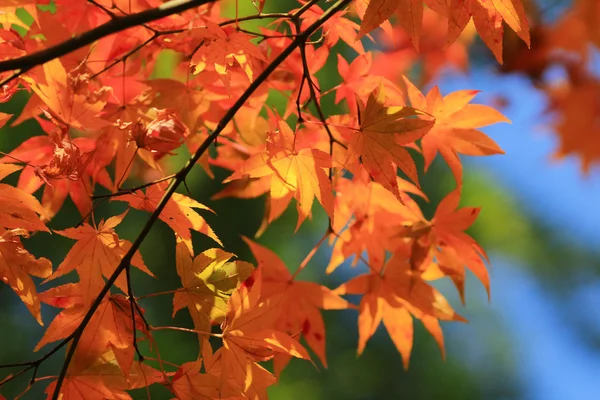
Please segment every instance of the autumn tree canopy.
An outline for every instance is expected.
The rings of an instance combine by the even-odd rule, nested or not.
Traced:
[[[449,277],[464,302],[465,271],[470,270],[490,293],[486,251],[465,231],[476,221],[480,209],[460,206],[464,156],[494,156],[505,152],[480,129],[493,124],[511,122],[495,107],[478,103],[476,87],[444,94],[436,87],[421,89],[448,66],[466,71],[473,51],[494,61],[502,73],[522,73],[548,94],[554,127],[562,142],[557,155],[578,154],[586,171],[600,156],[598,128],[600,82],[587,63],[600,42],[600,5],[594,0],[578,0],[558,19],[545,18],[547,3],[530,0],[371,0],[304,1],[244,0],[0,0],[0,102],[7,103],[17,93],[27,92],[27,105],[16,114],[0,113],[0,124],[14,126],[35,119],[36,133],[0,157],[0,277],[45,331],[23,363],[2,365],[1,386],[26,373],[31,377],[23,392],[42,384],[49,399],[130,399],[128,391],[162,384],[176,399],[263,399],[293,357],[327,367],[326,334],[321,310],[356,309],[358,334],[357,353],[368,352],[368,341],[382,323],[408,369],[413,340],[413,319],[419,319],[445,354],[441,321],[465,321],[430,282]],[[213,210],[196,200],[185,181],[192,169],[202,169],[211,179],[219,169],[230,172],[214,198],[265,199],[264,217],[253,238],[243,237],[255,259],[242,260],[232,253],[205,219]],[[258,243],[258,237],[291,206],[297,210],[297,228],[310,222],[316,207],[328,218],[327,228],[307,257],[288,268],[276,253]],[[177,256],[171,266],[182,281],[179,288],[137,297],[133,268],[160,279],[146,264],[140,244],[157,223],[169,226]],[[330,275],[361,262],[370,269],[333,288],[296,278],[321,246],[330,246],[330,262],[319,271]],[[436,159],[442,160],[453,176],[454,187],[438,205],[432,218],[426,218],[419,205],[428,200],[419,181]],[[199,351],[179,366],[157,347],[154,335],[169,335],[177,331],[197,336]],[[145,299],[154,296],[172,297],[172,314],[189,313],[192,326],[159,326],[146,316]],[[58,236],[71,239],[71,247],[58,264],[27,251],[27,237],[43,234],[50,246]],[[126,223],[132,209],[147,213],[147,222],[138,234],[121,238],[114,229]],[[79,223],[63,227],[55,222],[68,197],[77,206]],[[62,369],[47,377],[39,374],[40,366],[51,357],[63,357]],[[100,204],[119,201],[127,206],[125,213],[109,215],[98,211]],[[557,65],[566,69],[565,81],[547,79],[546,70]],[[335,64],[336,83],[317,76],[327,63]],[[199,248],[192,240],[200,235],[213,241],[210,248]],[[41,318],[45,307],[60,310],[52,320]],[[323,109],[324,100],[336,105],[334,114]]]

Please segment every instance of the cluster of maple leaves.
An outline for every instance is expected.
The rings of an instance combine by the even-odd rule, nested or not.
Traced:
[[[424,13],[446,21],[445,41],[453,44],[472,24],[500,61],[504,20],[528,45],[529,29],[521,0],[429,0],[424,2],[412,0],[343,0],[321,9],[317,0],[305,1],[286,13],[263,13],[264,1],[256,1],[256,14],[229,20],[221,17],[219,2],[197,1],[185,10],[105,36],[43,63],[6,71],[2,62],[33,56],[71,41],[96,28],[150,10],[167,9],[173,4],[152,0],[0,0],[3,28],[0,32],[1,101],[6,102],[18,91],[27,91],[31,97],[12,125],[35,118],[40,132],[0,158],[0,179],[19,172],[17,186],[0,183],[0,278],[13,289],[41,325],[41,302],[62,310],[48,325],[35,350],[71,346],[63,372],[47,386],[48,399],[129,399],[128,390],[162,384],[178,399],[262,398],[292,357],[311,360],[302,340],[326,367],[325,331],[321,310],[358,308],[359,354],[382,321],[408,367],[413,337],[413,319],[419,319],[444,350],[440,321],[464,321],[429,281],[449,276],[463,297],[466,268],[473,272],[490,291],[485,252],[465,231],[477,220],[478,208],[459,208],[463,168],[458,154],[474,156],[501,154],[502,150],[478,128],[508,120],[492,107],[471,103],[478,91],[464,90],[443,96],[436,87],[423,94],[406,76],[395,79],[374,75],[373,55],[357,38],[396,35],[388,19],[395,15],[417,51],[428,45],[423,29]],[[210,177],[214,167],[232,171],[215,197],[266,198],[262,232],[295,201],[299,226],[310,216],[315,199],[329,216],[329,228],[317,246],[329,239],[333,251],[325,272],[331,273],[349,258],[366,263],[370,272],[355,277],[335,289],[295,279],[312,254],[291,274],[277,255],[246,237],[257,267],[218,247],[202,251],[193,248],[192,230],[223,243],[199,213],[210,209],[187,195],[172,192],[169,182],[185,180],[186,168],[173,175],[167,174],[172,156],[185,145]],[[191,315],[194,328],[153,326],[131,290],[130,265],[152,275],[138,250],[139,243],[120,238],[114,230],[128,215],[96,216],[94,204],[107,198],[154,215],[173,229],[177,250],[176,267],[182,286],[173,293],[173,315],[183,309]],[[20,240],[33,233],[44,235],[68,196],[83,217],[80,225],[51,231],[75,242],[58,267],[29,253]],[[424,217],[414,198],[427,198],[420,188],[414,158],[423,156],[426,171],[439,152],[456,180],[456,188],[445,197],[430,220]],[[152,334],[158,330],[184,331],[198,336],[201,353],[184,365],[172,365],[156,346]],[[341,83],[325,93],[316,75],[340,41],[348,44],[357,56],[336,55]],[[176,62],[170,78],[151,78],[160,53],[168,49]],[[76,270],[78,279],[40,292],[32,276],[50,281]],[[330,94],[348,111],[341,115],[324,115],[320,105],[321,97]],[[277,91],[289,98],[281,116],[267,104],[270,92]],[[243,20],[268,19],[269,24],[256,32],[244,29]],[[43,358],[20,365],[34,374],[26,390],[41,379],[35,375]],[[214,155],[206,151],[215,131],[219,136]],[[346,294],[362,295],[357,306],[341,297]],[[151,351],[143,355],[137,343],[148,340]],[[274,373],[260,364],[273,359]],[[222,341],[215,351],[208,338]],[[431,57],[431,63],[440,66],[439,57]],[[14,116],[1,114],[3,124]],[[126,188],[140,179],[142,186]]]

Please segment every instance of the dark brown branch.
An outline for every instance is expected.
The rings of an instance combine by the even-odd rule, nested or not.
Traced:
[[[83,33],[56,45],[25,56],[3,61],[0,61],[0,73],[15,70],[19,70],[19,74],[57,58],[63,56],[103,38],[127,29],[150,22],[175,14],[180,13],[195,7],[213,2],[216,0],[172,0],[158,7],[137,13],[115,18],[104,24]]]
[[[100,9],[112,19],[118,18],[116,14],[112,11],[101,4],[100,4],[95,0],[87,0],[89,3]]]
[[[127,265],[125,269],[126,271],[127,290],[128,294],[128,299],[130,304],[130,308],[132,325],[132,344],[138,356],[139,363],[144,361],[144,357],[141,352],[137,343],[136,311],[143,320],[145,325],[145,329],[147,330],[149,326],[141,310],[138,305],[135,297],[133,291],[131,275],[131,265]]]
[[[312,79],[306,52],[307,39],[300,45],[301,58],[303,66],[303,78],[302,83],[307,80],[310,95],[310,99],[315,106],[318,115],[329,137],[329,153],[332,158],[333,163],[333,145],[337,144],[347,149],[346,145],[335,138],[332,133],[325,116],[316,93],[316,89],[320,90]],[[328,218],[328,226],[326,236],[327,236],[329,232],[333,230],[333,223],[332,218]],[[329,172],[328,176],[331,183],[333,184],[333,165],[329,168]],[[294,20],[296,30],[300,28],[300,20]],[[300,101],[300,94],[298,97],[298,101]],[[297,108],[300,109],[299,103]],[[321,39],[325,38],[321,35]]]
[[[301,45],[320,27],[334,15],[349,4],[352,0],[339,0],[326,11],[302,33],[298,34],[297,38],[276,57],[251,84],[248,88],[222,118],[216,128],[200,146],[182,169],[176,174],[175,179],[171,182],[161,200],[136,239],[102,289],[79,325],[72,334],[64,340],[72,342],[68,350],[52,396],[52,400],[57,400],[69,366],[72,360],[84,330],[104,298],[119,276],[130,264],[134,255],[148,234],[180,184],[184,181],[191,170],[239,110],[256,90],[262,85],[274,70]]]
[[[57,352],[69,342],[71,338],[69,337],[64,339],[57,345],[51,350],[43,356],[33,361],[18,363],[10,364],[6,364],[0,365],[0,369],[4,368],[25,367],[21,370],[13,375],[10,376],[1,381],[0,382],[0,387],[16,378],[21,375],[32,369],[34,370],[32,377],[30,382],[35,380],[38,368],[45,360],[49,358]]]

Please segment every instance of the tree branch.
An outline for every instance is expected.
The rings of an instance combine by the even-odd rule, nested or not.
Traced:
[[[25,56],[3,61],[0,61],[0,73],[15,70],[19,70],[15,77],[37,66],[70,53],[103,38],[127,29],[150,22],[175,14],[183,12],[189,9],[213,2],[216,0],[172,0],[158,7],[137,13],[119,17],[116,17],[108,22],[56,45]]]
[[[290,45],[283,50],[263,71],[249,86],[248,88],[222,118],[216,128],[200,146],[183,168],[179,171],[171,182],[161,200],[136,239],[102,289],[79,325],[71,335],[65,340],[71,340],[72,342],[68,350],[52,396],[52,400],[57,400],[68,369],[84,330],[104,298],[108,293],[120,274],[129,266],[134,255],[150,231],[178,187],[185,179],[194,166],[240,109],[250,97],[266,80],[274,70],[330,18],[349,4],[352,0],[339,0],[326,11],[312,24],[295,38]],[[189,3],[204,4],[205,0],[185,2],[189,7]]]

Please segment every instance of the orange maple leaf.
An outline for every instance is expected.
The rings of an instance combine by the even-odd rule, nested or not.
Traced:
[[[397,168],[399,167],[413,182],[418,183],[418,178],[416,166],[410,154],[403,146],[412,143],[424,136],[435,122],[423,112],[411,107],[397,106],[388,106],[385,101],[386,97],[383,83],[370,95],[366,104],[357,98],[359,128],[344,130],[347,135],[348,147],[346,164],[352,164],[360,160],[373,179],[399,197],[400,193],[397,180]]]
[[[112,350],[124,374],[128,374],[134,362],[133,329],[144,331],[145,326],[140,316],[136,312],[134,325],[129,301],[124,295],[107,295],[100,304],[82,334],[76,350],[73,363],[76,364],[81,363],[86,364],[97,359],[108,350]],[[50,289],[40,295],[41,300],[46,303],[63,308],[50,324],[33,351],[37,351],[47,344],[63,339],[71,334],[80,324],[89,309],[83,302],[85,294],[80,284],[66,284]]]
[[[105,221],[101,221],[97,228],[85,223],[81,227],[68,229],[54,232],[71,239],[77,240],[63,261],[56,270],[46,281],[55,279],[76,269],[80,278],[80,283],[84,297],[84,305],[90,305],[105,284],[103,276],[107,278],[111,276],[115,269],[131,246],[131,241],[119,239],[114,228],[121,223],[127,212],[120,215],[111,217]],[[137,251],[132,260],[132,265],[152,276],[154,276],[147,268],[142,259],[141,254]],[[126,276],[122,273],[115,282],[116,287],[127,293]]]
[[[600,80],[589,72],[584,72],[577,68],[568,68],[569,80],[546,87],[546,91],[550,101],[549,110],[557,114],[553,128],[557,135],[559,142],[559,148],[553,156],[557,159],[561,159],[569,155],[575,155],[580,159],[583,173],[589,173],[592,165],[600,160],[600,151],[599,128],[597,122],[598,110],[600,106],[598,94],[600,90]]]
[[[43,325],[41,316],[40,301],[38,297],[36,287],[30,276],[31,275],[46,279],[52,272],[52,264],[48,259],[44,258],[37,259],[31,254],[24,249],[20,241],[19,236],[28,236],[27,231],[22,229],[6,230],[0,227],[0,280],[10,286],[21,299],[41,326]]]
[[[217,101],[224,100],[229,97],[224,94],[216,94],[201,87],[197,87],[170,79],[153,79],[143,82],[152,89],[150,93],[156,96],[153,102],[154,107],[168,109],[175,109],[183,122],[189,128],[190,132],[196,132],[202,126],[202,115],[209,111],[212,102]]]
[[[49,232],[49,230],[43,222],[40,217],[46,218],[47,216],[43,208],[35,197],[28,193],[20,189],[4,183],[0,183],[0,227],[11,229],[23,229],[29,231],[42,231]],[[14,172],[19,170],[23,167],[11,164],[0,164],[0,180]]]
[[[96,143],[94,139],[83,137],[72,139],[66,136],[62,138],[54,134],[31,137],[23,142],[22,144],[0,160],[0,162],[14,162],[18,160],[27,163],[20,175],[17,187],[32,194],[43,186],[42,202],[45,212],[45,220],[52,218],[59,211],[67,197],[71,198],[82,216],[88,215],[92,208],[92,202],[89,195],[92,180],[96,181],[106,188],[112,188],[112,183],[105,166],[99,165],[94,157]]]
[[[331,185],[325,169],[331,168],[331,156],[323,151],[314,148],[302,146],[287,123],[281,120],[276,121],[278,129],[269,131],[267,152],[255,154],[247,160],[229,177],[224,182],[240,179],[245,177],[256,178],[271,176],[271,187],[270,192],[272,208],[269,223],[278,215],[272,211],[287,207],[292,196],[297,199],[298,220],[296,230],[310,214],[315,196],[329,216],[333,216],[333,195]],[[273,208],[273,203],[277,203]]]
[[[320,309],[328,310],[352,308],[352,305],[324,286],[313,282],[296,281],[280,258],[272,251],[244,237],[244,241],[248,244],[262,271],[262,284],[261,299],[265,300],[271,297],[277,297],[282,309],[281,314],[275,324],[275,328],[293,335],[300,333],[306,340],[309,346],[317,355],[325,367],[327,367],[325,348],[325,328]],[[285,365],[276,363],[276,370],[281,371]]]
[[[62,64],[57,58],[44,64],[43,69],[45,79],[36,80],[30,77],[23,78],[30,86],[36,95],[32,97],[18,121],[35,116],[39,114],[38,104],[41,102],[47,106],[49,114],[55,123],[65,129],[69,127],[85,130],[99,128],[107,125],[109,123],[97,117],[104,107],[109,89],[105,88],[100,89],[96,92],[89,92],[87,86],[86,75],[74,70],[71,77]]]
[[[464,231],[470,227],[478,217],[480,209],[473,207],[466,207],[458,209],[460,198],[460,191],[458,188],[449,194],[440,202],[432,219],[429,221],[423,217],[416,203],[408,204],[417,218],[410,222],[408,220],[399,231],[399,236],[414,239],[410,261],[412,270],[420,270],[426,279],[434,279],[444,276],[450,277],[457,288],[464,304],[464,295],[465,265],[481,281],[490,297],[490,279],[484,260],[489,262],[487,255],[478,243]]]
[[[164,380],[162,373],[146,364],[138,362],[133,364],[128,374],[124,374],[120,367],[115,354],[110,349],[98,358],[81,362],[73,361],[69,366],[59,393],[59,399],[64,400],[102,400],[111,399],[126,400],[131,399],[126,390],[143,388]],[[56,380],[48,385],[45,391],[48,395],[47,400],[51,399],[56,386]]]
[[[179,193],[174,193],[163,210],[160,214],[159,218],[167,224],[174,232],[188,247],[191,253],[193,250],[192,241],[190,229],[203,233],[222,246],[221,241],[204,219],[193,208],[213,211],[206,206],[189,197]],[[114,200],[128,202],[130,206],[139,210],[146,211],[151,213],[155,211],[165,192],[164,186],[157,184],[147,188],[145,192],[141,191],[137,191],[134,193],[115,197]]]
[[[338,71],[343,80],[341,84],[331,89],[335,94],[335,101],[337,105],[343,99],[345,99],[351,114],[355,115],[358,113],[356,97],[362,98],[366,97],[370,94],[381,84],[383,84],[387,95],[397,99],[402,93],[393,82],[384,77],[380,76],[382,74],[372,74],[371,70],[373,66],[373,56],[370,51],[357,57],[349,64],[344,57],[338,54]]]
[[[234,291],[228,302],[226,319],[221,326],[222,330],[223,349],[221,354],[224,372],[221,376],[222,383],[231,378],[243,383],[243,393],[251,398],[265,398],[259,395],[265,386],[255,381],[251,372],[255,365],[256,361],[265,361],[271,359],[278,354],[284,354],[295,357],[310,360],[310,356],[301,344],[285,333],[273,328],[281,310],[280,305],[281,297],[272,297],[262,302],[260,298],[262,282],[260,266],[246,281]]]
[[[252,81],[254,73],[252,63],[252,58],[266,62],[265,56],[260,52],[259,48],[250,41],[253,37],[244,32],[227,27],[223,28],[209,21],[205,21],[206,27],[193,30],[191,35],[201,40],[200,46],[193,56],[191,61],[194,68],[193,72],[196,74],[201,72],[208,66],[213,66],[227,88],[229,88],[228,68],[236,61],[242,68],[250,81]]]
[[[200,373],[200,369],[203,363],[199,360],[182,364],[173,376],[170,387],[171,391],[176,395],[178,400],[209,400],[221,398],[236,398],[242,394],[230,385],[228,385],[223,388],[219,386],[219,375],[215,373],[217,369],[211,368],[213,364],[208,364],[206,359],[204,359],[205,366],[205,370],[211,373]],[[203,343],[202,348],[210,347],[210,343]],[[222,373],[222,371],[217,372]]]
[[[323,24],[323,33],[325,46],[331,49],[341,40],[356,51],[360,55],[365,53],[363,45],[360,41],[355,40],[357,32],[360,28],[358,24],[345,16],[346,12],[342,11],[335,15]],[[307,9],[302,18],[301,31],[307,28],[319,18],[323,15],[324,11],[319,5],[314,5]],[[287,22],[293,26],[292,22],[288,20]]]
[[[405,368],[408,368],[409,360],[413,342],[413,324],[411,314],[422,321],[426,328],[437,341],[443,353],[444,349],[442,332],[439,326],[439,320],[447,320],[466,321],[462,317],[455,313],[444,297],[437,290],[420,279],[413,276],[405,253],[401,251],[394,254],[383,268],[356,277],[336,288],[334,292],[340,294],[363,294],[359,308],[358,326],[359,332],[358,354],[362,354],[367,342],[374,333],[382,321],[392,340],[402,356]]]
[[[450,168],[459,186],[462,186],[462,165],[458,154],[477,156],[504,154],[503,150],[491,139],[476,128],[482,127],[501,122],[511,122],[494,108],[479,104],[469,104],[479,91],[467,90],[453,92],[445,96],[440,95],[439,87],[435,86],[424,96],[408,79],[404,78],[411,104],[415,107],[424,110],[435,117],[435,123],[431,129],[421,140],[421,144],[426,171],[439,151]]]
[[[330,236],[331,241],[335,240],[332,250],[330,261],[326,269],[327,274],[331,273],[348,258],[355,256],[352,266],[357,263],[361,255],[366,251],[369,264],[377,268],[381,267],[385,261],[386,252],[395,250],[399,243],[396,233],[400,225],[407,221],[418,220],[421,214],[414,215],[414,211],[405,205],[411,200],[405,193],[413,193],[425,198],[424,194],[417,188],[407,181],[398,178],[402,202],[388,190],[378,183],[371,181],[366,173],[354,175],[352,181],[344,178],[338,180],[336,187],[336,194],[335,215],[332,226],[334,233]]]
[[[502,52],[503,20],[511,27],[528,46],[530,45],[529,26],[524,7],[521,0],[425,0],[425,5],[448,18],[448,44],[453,43],[460,35],[472,18],[475,26],[481,37],[486,44],[492,51],[499,62],[502,63]],[[419,41],[422,29],[423,13],[423,0],[369,0],[357,38],[360,38],[377,27],[396,13],[402,26],[410,37],[416,49],[419,50]]]
[[[238,285],[249,277],[254,269],[251,264],[240,261],[230,261],[235,255],[219,249],[209,249],[198,255],[193,259],[186,244],[180,241],[176,248],[176,264],[177,272],[181,280],[183,287],[175,292],[173,300],[173,317],[182,307],[187,307],[191,315],[196,329],[203,332],[210,332],[211,323],[221,323],[226,315],[228,297]]]

